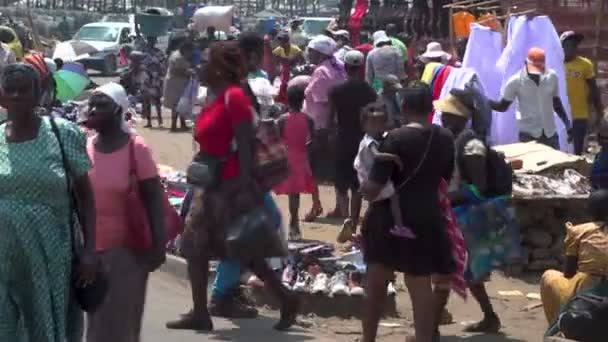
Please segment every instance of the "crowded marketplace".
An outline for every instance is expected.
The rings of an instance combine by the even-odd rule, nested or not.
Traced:
[[[602,24],[608,19],[608,1],[362,0],[191,2],[126,2],[73,4],[39,1],[4,2],[0,32],[0,323],[0,342],[312,341],[409,342],[470,341],[608,341],[608,301],[608,33]]]

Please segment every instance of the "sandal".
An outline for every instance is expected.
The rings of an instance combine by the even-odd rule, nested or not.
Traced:
[[[213,329],[213,324],[210,316],[208,312],[200,316],[196,315],[192,312],[181,315],[181,317],[177,320],[166,323],[166,328],[172,330],[192,330],[204,332],[211,332]]]
[[[322,215],[323,211],[322,207],[315,207],[313,206],[308,214],[305,216],[303,221],[306,222],[311,222],[315,221],[318,217]]]

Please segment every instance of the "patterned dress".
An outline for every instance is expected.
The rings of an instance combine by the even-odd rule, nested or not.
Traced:
[[[141,80],[142,84],[140,88],[144,97],[149,97],[154,99],[158,99],[162,96],[163,86],[163,82],[167,69],[167,58],[164,52],[157,48],[146,47],[143,51],[146,55],[146,56],[141,65],[143,71]]]
[[[5,133],[5,124],[0,125],[0,237],[0,325],[0,341],[31,342],[52,342],[80,341],[82,331],[82,314],[70,299],[70,283],[72,252],[70,243],[69,204],[64,171],[58,142],[53,133],[48,118],[43,118],[37,138],[19,143],[7,143]],[[61,119],[56,120],[67,157],[76,176],[85,175],[91,166],[86,150],[86,140],[82,131],[72,123]]]

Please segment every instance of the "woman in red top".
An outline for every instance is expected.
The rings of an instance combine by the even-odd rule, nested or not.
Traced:
[[[193,311],[178,320],[167,324],[169,329],[185,329],[210,331],[214,328],[207,308],[207,295],[209,260],[209,251],[220,258],[224,258],[222,229],[231,223],[237,217],[264,204],[263,195],[253,178],[253,162],[254,115],[249,98],[241,88],[240,83],[246,76],[247,66],[236,41],[214,43],[211,47],[207,65],[202,67],[200,79],[204,81],[215,98],[209,105],[202,110],[195,127],[195,140],[200,144],[200,151],[214,157],[225,158],[221,172],[221,182],[214,187],[204,189],[195,187],[183,237],[182,251],[187,260],[194,305]],[[288,289],[283,286],[279,278],[269,266],[263,258],[248,261],[244,266],[250,268],[264,282],[267,287],[282,303],[280,320],[274,329],[283,330],[289,328],[295,321],[297,310],[297,302]]]

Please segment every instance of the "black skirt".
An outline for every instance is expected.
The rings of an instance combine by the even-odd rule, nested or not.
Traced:
[[[362,229],[364,259],[368,265],[378,263],[400,272],[414,276],[429,276],[433,274],[450,275],[455,269],[455,264],[452,254],[451,243],[446,232],[444,219],[437,208],[432,208],[422,215],[404,215],[404,224],[410,228],[416,235],[416,239],[406,239],[392,235],[389,231],[395,225],[391,214],[389,200],[371,203],[363,220]]]

